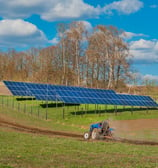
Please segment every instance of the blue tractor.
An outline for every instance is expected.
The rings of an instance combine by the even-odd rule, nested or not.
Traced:
[[[84,135],[84,139],[86,140],[91,139],[95,140],[96,139],[113,139],[113,130],[115,129],[111,128],[110,129],[109,122],[105,120],[104,121],[93,124],[90,125],[90,127],[89,132],[85,132]]]

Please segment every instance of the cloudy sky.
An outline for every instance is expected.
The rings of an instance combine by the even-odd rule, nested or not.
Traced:
[[[23,50],[33,46],[35,47],[44,46],[54,45],[58,41],[58,37],[56,29],[57,24],[63,22],[82,21],[86,24],[87,28],[93,27],[99,24],[108,25],[112,25],[117,27],[125,31],[127,36],[123,37],[129,44],[130,48],[130,52],[133,56],[133,68],[144,77],[158,80],[158,20],[157,22],[158,14],[158,0],[30,0],[0,0],[0,49],[5,50],[8,48],[15,48],[18,50]]]

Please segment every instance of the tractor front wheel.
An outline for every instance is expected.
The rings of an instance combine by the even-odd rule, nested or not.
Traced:
[[[87,140],[90,138],[90,133],[89,132],[85,132],[84,135],[84,139]]]

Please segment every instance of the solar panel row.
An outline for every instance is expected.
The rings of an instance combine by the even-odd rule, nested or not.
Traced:
[[[5,84],[13,94],[13,95],[20,96],[35,96],[37,100],[61,101],[65,103],[84,104],[105,104],[118,105],[139,106],[144,106],[153,107],[157,106],[157,103],[150,98],[152,97],[146,96],[131,95],[119,94],[116,93],[112,90],[96,89],[79,87],[69,86],[54,85],[44,84],[32,83],[20,82],[4,81]]]

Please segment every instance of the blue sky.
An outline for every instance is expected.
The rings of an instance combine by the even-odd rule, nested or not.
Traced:
[[[136,73],[143,78],[147,78],[154,79],[158,81],[158,20],[157,22],[158,14],[158,0],[30,0],[0,0],[0,49],[5,50],[8,48],[15,48],[19,50],[23,50],[27,49],[31,47],[43,47],[51,45],[55,45],[58,40],[58,35],[56,29],[58,23],[77,21],[83,21],[84,23],[89,29],[99,24],[108,25],[112,25],[118,27],[126,32],[126,37],[121,36],[128,42],[130,48],[130,52],[132,56],[133,65],[132,66]]]

